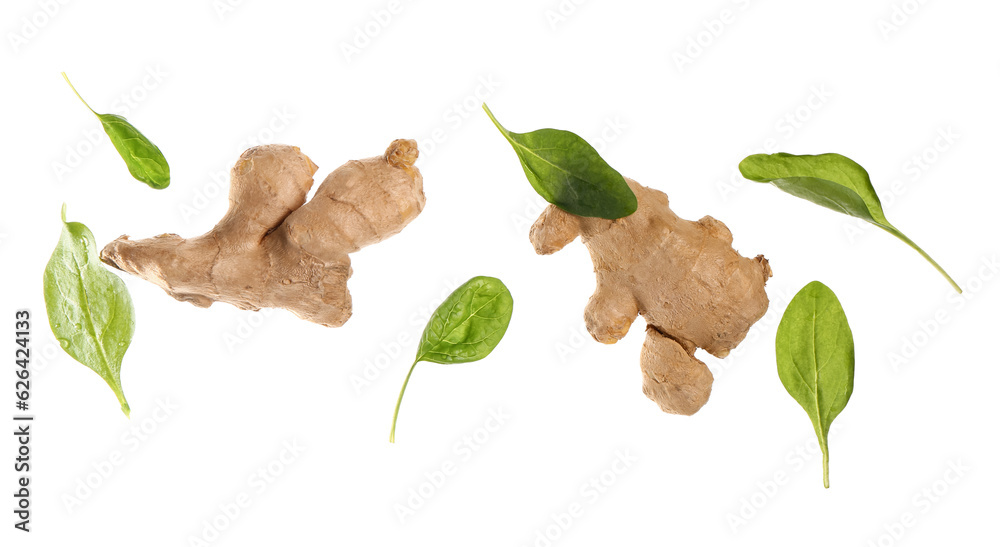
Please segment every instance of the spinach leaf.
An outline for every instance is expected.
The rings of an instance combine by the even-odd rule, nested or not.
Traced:
[[[99,258],[94,237],[90,230],[82,223],[66,221],[66,205],[62,207],[63,228],[60,239],[44,271],[43,281],[45,302],[50,326],[64,351],[76,360],[99,374],[107,383],[118,398],[123,412],[128,416],[131,411],[121,388],[120,371],[123,357],[131,342],[135,326],[133,304],[127,288],[121,279],[107,270]]]
[[[65,73],[61,74],[80,100],[100,121],[104,130],[121,157],[125,162],[130,173],[135,179],[145,183],[155,189],[163,189],[169,186],[170,179],[168,163],[159,149],[147,138],[123,117],[115,114],[97,114],[83,99],[69,80]]]
[[[756,182],[769,183],[790,194],[838,212],[864,220],[886,231],[906,243],[934,266],[948,281],[957,292],[962,293],[961,289],[942,267],[915,243],[888,222],[885,217],[878,197],[871,183],[867,171],[854,161],[840,154],[830,153],[818,155],[795,155],[784,153],[750,155],[740,162],[739,169],[743,177]]]
[[[635,212],[638,206],[636,197],[622,175],[605,162],[594,148],[582,138],[568,131],[552,129],[542,129],[528,133],[513,133],[504,128],[495,118],[487,105],[483,104],[484,110],[513,148],[529,181],[539,195],[549,202],[570,213],[581,216],[614,219],[625,217]]]
[[[813,281],[798,292],[787,307],[778,326],[776,338],[776,357],[779,377],[786,390],[805,410],[812,423],[822,451],[824,487],[829,488],[829,463],[828,436],[831,424],[846,406],[853,392],[855,359],[853,337],[844,310],[833,291],[818,281]]]
[[[394,442],[395,431],[400,405],[411,375],[417,363],[423,361],[445,364],[465,363],[480,360],[490,354],[503,338],[512,316],[513,300],[509,291],[501,280],[491,277],[479,276],[471,279],[457,289],[436,309],[423,332],[414,362],[405,379],[394,410],[390,442]]]

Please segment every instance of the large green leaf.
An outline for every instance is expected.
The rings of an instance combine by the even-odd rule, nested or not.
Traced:
[[[63,229],[58,243],[45,269],[43,279],[44,297],[50,326],[61,346],[71,357],[93,370],[104,379],[118,398],[123,412],[128,416],[130,409],[122,390],[120,372],[123,357],[131,342],[135,327],[133,303],[123,281],[107,269],[99,259],[95,239],[90,230],[82,223],[66,221],[64,204],[62,213]]]
[[[886,219],[879,199],[866,170],[854,161],[840,154],[830,153],[818,155],[795,155],[784,153],[756,154],[747,157],[739,163],[740,172],[747,179],[758,182],[769,183],[790,194],[838,212],[864,220],[890,233],[910,246],[928,261],[945,277],[955,290],[961,293],[961,289],[942,267],[916,244],[896,228]]]
[[[497,121],[485,103],[484,110],[515,151],[527,178],[537,193],[547,201],[568,212],[579,216],[615,219],[630,215],[636,211],[638,205],[636,197],[622,175],[610,166],[589,143],[572,132],[554,129],[542,129],[526,133],[511,133]]]
[[[842,306],[833,291],[819,281],[813,281],[798,292],[786,308],[778,327],[776,338],[776,357],[779,377],[787,391],[805,410],[812,423],[822,451],[824,486],[829,488],[829,463],[828,436],[831,424],[846,406],[853,392],[855,359],[853,336]]]
[[[135,179],[145,183],[155,189],[163,189],[169,186],[170,179],[169,166],[164,156],[157,146],[153,143],[123,117],[115,114],[99,114],[92,109],[80,95],[64,73],[61,74],[80,100],[100,121],[104,130],[126,165],[130,173]]]
[[[415,360],[406,377],[398,398],[394,413],[390,441],[394,442],[395,427],[402,399],[412,373],[417,363],[423,361],[445,364],[465,363],[480,360],[490,354],[503,338],[512,316],[513,300],[509,291],[499,278],[480,276],[471,279],[454,291],[433,313],[422,335]]]

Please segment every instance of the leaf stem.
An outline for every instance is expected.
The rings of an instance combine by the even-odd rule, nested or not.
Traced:
[[[98,115],[81,96],[73,85],[68,78],[67,74],[65,72],[61,72],[61,74],[64,79],[71,88],[76,95],[83,104],[96,116]]]
[[[520,153],[517,152],[518,149],[525,149],[525,147],[513,139],[509,131],[499,123],[485,102],[481,105],[488,116],[507,141],[514,147],[515,151],[520,158]]]
[[[419,360],[418,358],[412,365],[405,379],[398,397],[394,412],[391,431],[389,439],[390,443],[394,443],[395,430],[399,411],[402,399],[410,378],[415,367]]]
[[[482,105],[482,107],[496,127],[506,136],[508,131],[500,124],[491,111],[485,102]]]
[[[828,489],[830,488],[829,475],[829,456],[828,445],[825,438],[823,439],[821,445],[822,455],[823,475],[824,487]]]
[[[944,276],[954,289],[960,294],[963,292],[961,288],[941,266],[921,248],[914,242],[893,226],[883,226],[880,224],[875,224],[879,227],[901,240],[915,250],[932,265],[938,272]]]

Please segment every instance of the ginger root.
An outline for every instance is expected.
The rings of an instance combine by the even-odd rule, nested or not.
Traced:
[[[225,302],[250,311],[270,306],[287,309],[301,318],[330,327],[342,326],[351,315],[352,303],[346,280],[353,274],[348,254],[398,233],[421,212],[425,203],[421,174],[414,164],[419,153],[414,140],[393,140],[384,155],[346,163],[328,175],[311,200],[305,203],[317,166],[296,147],[284,145],[259,146],[246,150],[231,170],[230,210],[210,232],[188,240],[172,233],[134,242],[124,235],[102,249],[101,261],[157,284],[175,298],[205,308],[216,302]]]
[[[707,366],[693,355],[699,346],[718,358],[724,357],[744,339],[751,325],[764,315],[769,302],[763,285],[772,274],[767,261],[761,254],[754,259],[743,258],[732,247],[732,235],[723,223],[707,215],[697,222],[680,219],[669,207],[667,195],[626,178],[638,201],[638,210],[628,217],[612,220],[575,216],[550,204],[531,228],[530,239],[538,254],[552,254],[580,236],[591,254],[598,285],[585,310],[586,328],[597,341],[611,345],[624,337],[638,314],[647,320],[647,336],[640,356],[644,393],[666,412],[691,416],[709,400],[713,377]]]

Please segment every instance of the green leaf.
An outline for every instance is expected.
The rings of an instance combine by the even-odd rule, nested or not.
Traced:
[[[435,311],[422,334],[416,360],[447,364],[471,362],[484,358],[498,345],[508,326],[512,312],[513,302],[510,292],[499,279],[480,276],[471,279],[453,292]]]
[[[130,173],[135,179],[145,183],[155,189],[163,189],[169,186],[170,179],[168,163],[159,149],[146,137],[123,117],[115,114],[97,114],[83,99],[69,80],[65,73],[61,74],[77,96],[100,121],[104,130],[121,157],[125,162]]]
[[[457,289],[435,310],[422,335],[415,360],[405,379],[394,411],[390,442],[394,442],[395,428],[401,402],[411,375],[417,363],[423,361],[445,364],[463,363],[477,361],[489,355],[502,339],[512,316],[513,300],[509,291],[501,280],[491,277],[479,276],[471,279]]]
[[[842,306],[833,291],[819,281],[813,281],[798,292],[786,308],[778,327],[776,338],[776,357],[779,377],[786,390],[804,409],[811,420],[823,454],[823,470],[824,486],[829,489],[829,463],[828,436],[831,424],[846,406],[853,392],[855,359],[853,336]]]
[[[163,189],[169,186],[170,177],[169,172],[169,167],[163,155],[157,147],[123,117],[115,114],[97,114],[103,127],[119,154],[123,158],[130,173],[135,179],[145,183],[155,189]]]
[[[73,358],[96,372],[105,380],[117,397],[126,416],[131,412],[121,388],[120,371],[123,357],[131,342],[135,326],[132,300],[123,281],[107,270],[99,258],[94,236],[84,224],[66,221],[66,205],[62,210],[63,229],[58,243],[45,269],[43,279],[44,295],[50,327],[63,349]]]
[[[605,162],[591,145],[572,132],[553,129],[542,129],[528,133],[513,133],[504,128],[495,118],[487,105],[483,104],[484,110],[513,148],[531,185],[545,200],[568,212],[579,216],[615,219],[630,215],[636,211],[638,205],[636,197],[622,175]]]
[[[886,231],[906,243],[928,261],[945,277],[955,290],[961,293],[961,289],[942,267],[915,243],[893,226],[885,218],[881,204],[866,170],[854,161],[840,154],[830,153],[818,155],[795,155],[784,153],[750,155],[739,163],[739,170],[744,177],[755,182],[769,183],[790,194],[838,212],[864,220]]]

